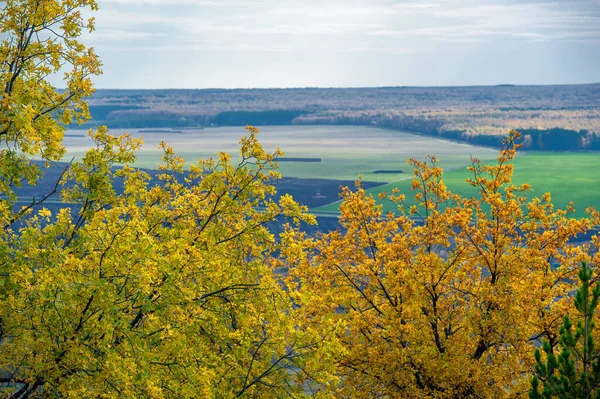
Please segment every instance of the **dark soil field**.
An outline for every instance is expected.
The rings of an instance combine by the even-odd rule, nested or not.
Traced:
[[[284,178],[277,182],[275,186],[279,194],[286,193],[292,195],[296,201],[311,208],[319,207],[337,201],[339,198],[340,187],[346,186],[353,187],[355,183],[354,181],[344,180],[318,179],[311,179],[289,178]],[[368,182],[362,182],[363,187],[366,189],[374,188],[386,184],[379,182]]]

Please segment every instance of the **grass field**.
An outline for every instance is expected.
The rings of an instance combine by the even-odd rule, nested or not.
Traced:
[[[410,189],[412,171],[405,161],[411,157],[422,159],[428,154],[436,154],[440,160],[440,165],[446,170],[445,181],[450,190],[465,196],[477,195],[476,190],[463,181],[469,176],[466,170],[471,155],[492,163],[498,154],[497,150],[445,141],[396,131],[357,126],[270,126],[262,129],[259,139],[265,148],[272,150],[279,146],[289,158],[321,158],[321,162],[280,162],[282,176],[353,181],[360,175],[367,181],[390,183],[368,190],[374,194],[397,187],[407,195],[408,204],[413,203]],[[533,188],[530,196],[540,196],[545,192],[551,192],[554,204],[563,208],[570,200],[575,202],[578,216],[583,216],[587,206],[600,206],[600,153],[570,153],[532,152],[515,158],[515,184],[529,183]],[[198,130],[185,130],[180,133],[149,132],[131,131],[135,135],[144,137],[145,144],[138,157],[137,166],[154,169],[160,162],[159,142],[163,140],[173,146],[177,152],[188,161],[215,156],[220,150],[236,155],[239,138],[245,134],[245,130],[239,126]],[[81,156],[91,143],[88,138],[68,136],[65,140],[69,156]],[[339,203],[333,203],[313,209],[318,212],[337,212]],[[374,173],[381,170],[392,171],[400,170],[404,173]],[[384,203],[385,210],[394,210],[394,204]],[[83,131],[72,130],[69,135],[81,135]],[[315,192],[323,189],[315,187]]]
[[[468,164],[469,154],[485,159],[491,159],[496,155],[496,151],[491,149],[447,141],[395,131],[359,126],[270,126],[262,128],[259,140],[266,149],[273,150],[278,147],[284,151],[287,157],[300,158],[321,158],[322,162],[282,162],[279,169],[283,175],[304,178],[321,178],[343,180],[355,180],[360,173],[365,181],[392,182],[404,179],[409,175],[405,173],[373,173],[378,170],[400,170],[410,172],[406,163],[410,157],[421,158],[430,153],[438,155],[442,161],[442,166],[450,169]],[[163,140],[172,145],[178,154],[188,161],[215,156],[220,150],[237,155],[238,141],[246,132],[242,127],[223,127],[198,130],[185,130],[181,133],[151,133],[132,130],[134,135],[143,137],[145,144],[138,157],[137,165],[146,168],[156,168],[160,161],[159,142]],[[66,137],[67,157],[80,157],[91,143],[88,137]],[[81,135],[86,131],[70,130],[69,135]]]
[[[572,200],[575,204],[576,212],[575,216],[585,216],[585,208],[591,206],[600,207],[600,154],[594,153],[571,153],[533,152],[523,156],[517,157],[514,162],[515,166],[514,181],[516,185],[527,183],[532,186],[532,191],[528,192],[528,197],[540,196],[546,192],[550,192],[555,206],[563,208]],[[463,196],[474,196],[479,195],[477,189],[464,182],[470,175],[466,168],[462,168],[449,171],[444,174],[444,181],[450,190]],[[411,189],[411,179],[384,185],[368,190],[373,196],[383,191],[390,193],[393,188],[397,188],[407,196],[407,205],[415,204]],[[337,211],[339,204],[335,203],[315,209],[319,211],[325,211],[332,212]],[[384,209],[388,211],[395,210],[395,205],[390,202],[384,202]]]

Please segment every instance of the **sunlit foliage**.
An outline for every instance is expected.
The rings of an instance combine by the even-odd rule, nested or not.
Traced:
[[[282,397],[299,388],[286,385],[296,357],[307,350],[304,343],[296,340],[289,313],[291,304],[272,269],[271,255],[280,248],[264,225],[281,216],[305,219],[304,210],[284,195],[277,204],[266,197],[274,191],[268,182],[277,175],[271,169],[275,155],[263,152],[253,130],[241,143],[242,163],[231,165],[227,154],[192,165],[184,176],[184,164],[166,145],[159,185],[149,185],[149,175],[128,165],[138,143],[126,135],[118,139],[100,131],[93,136],[99,146],[89,151],[82,161],[73,165],[65,181],[71,185],[62,193],[67,201],[81,205],[77,214],[63,208],[57,216],[44,209],[38,211],[20,231],[9,231],[3,240],[0,261],[2,275],[0,369],[7,371],[2,380],[14,397],[36,397],[43,392],[46,397],[194,397],[232,397],[246,393],[262,397]],[[117,195],[112,188],[113,179],[123,179],[124,193]],[[113,172],[113,162],[125,163],[125,168]]]
[[[549,193],[540,198],[527,199],[528,186],[511,185],[512,161],[517,147],[513,131],[495,165],[482,165],[474,158],[469,183],[479,189],[478,198],[462,198],[449,192],[445,186],[435,156],[424,162],[412,160],[415,171],[413,187],[419,205],[404,210],[402,194],[392,193],[388,198],[398,203],[399,214],[382,214],[380,205],[359,186],[356,191],[344,190],[340,209],[342,230],[323,235],[316,240],[306,239],[291,229],[284,237],[290,280],[303,328],[324,340],[322,350],[330,354],[327,365],[331,372],[320,374],[321,389],[341,397],[515,397],[526,395],[529,387],[528,374],[533,367],[532,344],[543,337],[555,346],[558,339],[558,325],[569,306],[569,299],[580,261],[591,260],[587,246],[571,246],[568,241],[592,226],[589,219],[570,219],[567,210],[553,209]],[[299,243],[308,248],[309,252],[293,250]]]
[[[95,10],[97,6],[95,0],[9,0],[0,4],[0,89],[2,93],[0,109],[0,195],[15,199],[13,188],[21,185],[24,180],[34,184],[40,174],[39,168],[30,162],[30,156],[37,156],[46,161],[54,161],[60,159],[64,153],[62,142],[65,126],[73,121],[84,122],[89,116],[87,103],[83,100],[93,93],[91,78],[101,73],[99,60],[92,48],[88,48],[77,40],[83,30],[94,30],[94,20],[82,18],[82,9],[87,8]],[[49,77],[64,74],[64,90],[56,90],[49,82]]]

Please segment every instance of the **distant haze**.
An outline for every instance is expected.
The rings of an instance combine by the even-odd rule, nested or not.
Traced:
[[[104,74],[95,80],[98,88],[317,87],[485,85],[500,84],[558,84],[600,82],[600,0],[424,0],[420,1],[388,0],[99,0],[101,10],[95,14],[98,30],[83,38],[85,43],[96,48],[104,64]]]

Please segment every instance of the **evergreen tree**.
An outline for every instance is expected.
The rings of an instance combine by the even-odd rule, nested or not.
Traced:
[[[575,296],[575,307],[581,318],[577,323],[575,331],[569,317],[565,316],[563,324],[560,329],[559,344],[561,348],[561,353],[555,356],[553,348],[548,341],[544,341],[542,349],[546,356],[546,360],[542,361],[542,355],[539,349],[535,349],[536,373],[531,382],[530,399],[565,398],[600,398],[600,351],[596,346],[593,336],[594,325],[593,318],[600,296],[600,285],[596,284],[590,293],[590,283],[592,279],[592,271],[584,262],[578,275],[581,282]]]

